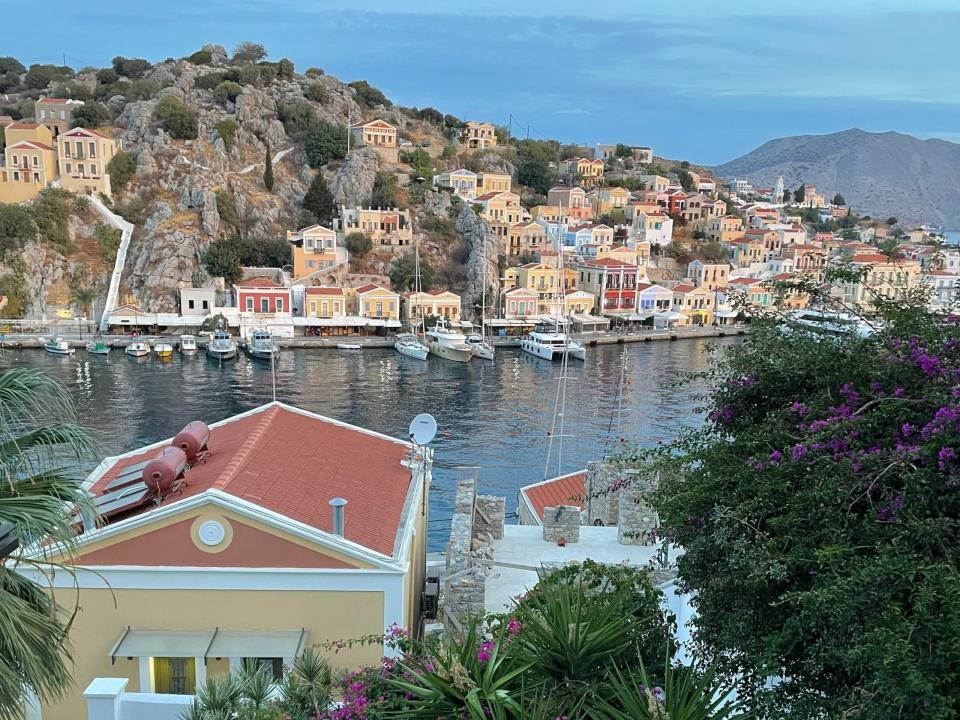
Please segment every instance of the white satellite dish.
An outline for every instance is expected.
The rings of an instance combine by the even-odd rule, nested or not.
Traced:
[[[409,429],[409,437],[418,445],[427,445],[433,440],[437,432],[437,423],[434,417],[427,413],[423,413],[416,416],[411,422]]]

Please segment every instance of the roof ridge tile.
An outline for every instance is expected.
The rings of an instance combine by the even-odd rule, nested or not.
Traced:
[[[267,431],[280,409],[277,404],[264,411],[263,416],[244,441],[241,447],[234,455],[224,468],[221,474],[214,482],[211,487],[216,489],[225,490]]]

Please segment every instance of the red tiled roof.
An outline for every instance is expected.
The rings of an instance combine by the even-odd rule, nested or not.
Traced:
[[[583,501],[571,499],[581,497],[586,494],[586,471],[582,471],[556,478],[534,485],[522,488],[521,492],[526,496],[538,518],[543,521],[544,508],[565,505],[572,505],[583,509]]]
[[[371,283],[367,283],[355,289],[357,293],[364,293],[369,292],[372,290],[381,289],[375,284]]]
[[[26,148],[50,151],[54,150],[53,148],[43,143],[29,140],[23,140],[7,147],[7,150],[26,147]]]
[[[410,471],[400,463],[408,456],[408,444],[278,404],[270,404],[210,428],[209,457],[189,470],[180,491],[165,498],[159,506],[147,505],[133,514],[141,514],[216,489],[322,531],[332,532],[332,514],[327,501],[337,496],[349,500],[345,512],[345,538],[388,556],[392,554],[410,481]],[[158,454],[157,447],[121,459],[89,488],[96,495],[126,468]]]
[[[637,269],[637,265],[612,258],[607,257],[588,262],[586,265],[593,267],[622,267],[628,269]]]
[[[691,284],[685,283],[681,283],[673,288],[673,292],[678,292],[683,293],[690,292],[695,290],[695,286]]]
[[[6,130],[16,130],[20,129],[24,130],[35,129],[40,127],[40,123],[25,121],[15,121],[6,127]]]
[[[63,137],[83,137],[94,136],[106,139],[111,139],[109,136],[94,129],[90,128],[74,128],[60,135]]]
[[[877,253],[862,253],[860,254],[855,254],[851,259],[852,262],[865,263],[887,263],[891,261],[884,255]]]
[[[500,191],[491,191],[475,197],[473,201],[486,201],[491,199],[495,197],[500,194]]]
[[[38,100],[37,102],[42,104],[45,103],[58,103],[62,104],[67,102],[67,98],[60,98],[46,97]]]
[[[342,288],[334,287],[324,287],[321,286],[317,287],[306,287],[306,294],[308,295],[339,296],[344,294],[344,290]]]

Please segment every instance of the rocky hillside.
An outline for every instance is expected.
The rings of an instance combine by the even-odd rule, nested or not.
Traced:
[[[877,217],[895,216],[908,223],[933,223],[951,229],[960,227],[960,145],[937,139],[923,140],[896,132],[873,133],[853,129],[831,134],[788,137],[769,141],[752,152],[715,168],[716,174],[728,178],[745,178],[760,186],[773,187],[779,175],[783,175],[787,188],[795,188],[804,182],[814,184],[829,197],[838,191],[858,211]]]
[[[264,263],[285,264],[285,233],[313,220],[303,207],[303,199],[316,174],[321,172],[337,205],[369,205],[379,179],[391,188],[385,195],[410,208],[422,258],[434,268],[434,286],[479,295],[480,257],[486,252],[489,282],[497,281],[497,241],[483,220],[445,195],[428,192],[430,174],[465,163],[479,169],[514,171],[511,162],[496,153],[465,155],[454,138],[456,117],[394,106],[366,82],[347,84],[316,69],[296,73],[291,63],[231,59],[223,47],[209,44],[192,57],[151,65],[143,61],[128,61],[104,70],[89,69],[39,88],[28,73],[20,76],[20,94],[2,96],[25,116],[37,96],[81,91],[87,101],[101,100],[107,117],[101,127],[120,140],[135,161],[134,177],[113,196],[113,209],[135,224],[120,293],[121,301],[131,300],[151,311],[175,310],[178,287],[222,285],[222,279],[208,276],[203,259],[206,248],[220,239],[242,237],[247,247],[263,247]],[[338,129],[340,144],[345,140],[344,125],[381,117],[396,125],[410,155],[402,154],[411,165],[383,163],[372,150],[355,151],[342,160],[342,149],[331,150],[321,163],[310,132],[318,123]],[[378,248],[361,258],[351,258],[350,271],[366,278],[388,276],[391,268],[410,248]],[[173,105],[187,118],[185,132],[165,116],[165,107]],[[268,190],[264,177],[267,149],[272,157],[273,188]],[[102,297],[108,273],[100,272],[96,281]],[[56,256],[66,273],[74,259]],[[35,315],[42,310],[39,300],[27,312]],[[414,153],[410,143],[428,145]],[[124,77],[128,67],[137,73]]]

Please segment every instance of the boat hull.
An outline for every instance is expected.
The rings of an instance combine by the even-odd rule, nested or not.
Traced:
[[[421,360],[426,360],[430,350],[424,346],[406,345],[395,345],[394,347],[396,351],[405,356]]]
[[[133,357],[143,357],[149,354],[149,350],[129,350],[129,348],[126,352],[127,355]]]
[[[209,358],[220,361],[234,360],[237,356],[237,350],[235,349],[216,350],[216,349],[207,348],[206,353]]]
[[[562,359],[565,351],[563,347],[553,347],[534,342],[528,339],[521,340],[521,349],[525,352],[539,358],[552,361]],[[568,356],[582,361],[585,360],[586,353],[584,348],[571,347],[566,349]]]
[[[246,352],[251,358],[260,360],[269,361],[273,358],[279,356],[279,351],[266,349],[247,347]]]
[[[472,348],[473,354],[477,357],[487,360],[494,360],[495,356],[495,351],[492,347],[484,345],[473,345]]]
[[[453,361],[467,363],[473,358],[473,352],[469,347],[459,348],[451,347],[440,343],[436,341],[432,341],[429,346],[429,352],[442,358]]]
[[[45,345],[44,349],[49,353],[57,355],[69,355],[74,353],[74,348],[69,348],[65,349],[56,347],[50,347]]]

